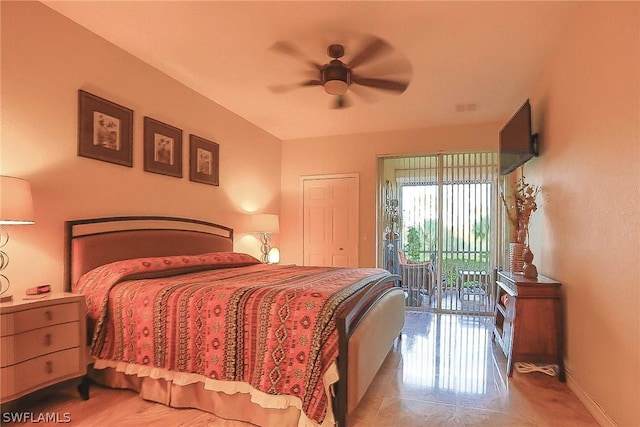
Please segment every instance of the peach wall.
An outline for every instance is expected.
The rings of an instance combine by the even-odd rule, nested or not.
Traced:
[[[37,2],[0,2],[2,25],[0,173],[29,179],[33,186],[37,225],[9,228],[11,264],[6,271],[17,295],[26,287],[49,282],[56,290],[62,287],[63,255],[62,230],[64,219],[127,214],[158,214],[191,217],[242,227],[242,211],[281,212],[281,233],[273,238],[280,245],[283,263],[302,263],[301,175],[358,173],[360,177],[360,266],[375,266],[375,231],[376,160],[378,156],[495,149],[501,122],[282,142]],[[562,282],[565,297],[569,383],[591,409],[602,412],[601,422],[624,426],[639,425],[640,377],[640,311],[634,306],[640,299],[640,207],[640,166],[639,2],[591,2],[583,4],[531,92],[535,130],[541,133],[541,157],[530,162],[525,169],[526,178],[543,187],[540,208],[532,217],[532,246],[540,272]],[[190,132],[221,143],[221,187],[190,183],[186,166],[182,180],[142,171],[142,118],[145,114],[183,129],[186,142]],[[77,157],[77,90],[82,88],[135,110],[133,169]],[[258,250],[254,237],[239,235],[235,249],[257,254]]]
[[[640,426],[640,311],[637,306],[640,299],[640,3],[590,2],[583,4],[557,47],[533,93],[534,128],[541,134],[541,156],[525,167],[525,175],[543,188],[540,210],[533,215],[532,230],[533,249],[540,272],[562,282],[566,309],[567,366],[570,384],[577,394],[598,416],[602,425]]]
[[[36,225],[10,228],[11,242],[6,248],[12,260],[6,274],[11,278],[15,296],[22,294],[22,289],[42,283],[50,283],[54,289],[63,289],[63,221],[70,219],[100,216],[140,214],[171,215],[196,218],[241,227],[243,211],[277,212],[280,205],[280,141],[274,137],[83,28],[38,2],[1,2],[2,31],[1,174],[27,178],[32,184],[36,217]],[[134,110],[134,167],[130,168],[77,156],[77,89],[83,89]],[[143,118],[146,115],[183,129],[183,179],[144,172],[142,161]],[[190,182],[188,178],[188,137],[190,133],[218,142],[221,156],[219,187]],[[259,255],[259,245],[255,237],[237,233],[236,250]]]
[[[363,267],[376,266],[376,210],[377,160],[379,156],[402,154],[427,154],[441,152],[461,152],[497,149],[497,138],[501,123],[485,123],[473,125],[438,127],[414,130],[386,132],[284,141],[282,145],[282,164],[281,223],[280,244],[282,262],[302,264],[303,257],[301,177],[307,175],[358,173],[360,182],[359,224],[360,230],[359,253],[359,265]]]

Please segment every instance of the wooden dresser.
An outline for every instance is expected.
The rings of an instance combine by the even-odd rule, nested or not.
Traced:
[[[85,302],[83,296],[67,293],[53,293],[40,299],[22,300],[19,296],[12,302],[0,304],[0,403],[8,402],[50,385],[85,375],[86,371],[85,354]]]
[[[554,364],[558,366],[558,377],[560,381],[565,382],[564,357],[564,341],[563,312],[560,288],[561,284],[549,278],[540,275],[535,279],[526,278],[522,274],[497,271],[497,294],[495,310],[495,325],[493,338],[499,344],[507,359],[507,375],[512,376],[513,366],[516,362],[523,362],[547,364]]]

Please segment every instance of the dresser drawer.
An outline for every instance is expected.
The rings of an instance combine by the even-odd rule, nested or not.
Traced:
[[[4,336],[0,338],[1,349],[0,358],[0,366],[4,367],[10,365],[16,364],[35,357],[74,347],[80,347],[80,326],[79,322],[71,322],[28,331],[17,335]]]
[[[82,315],[81,310],[81,305],[77,303],[65,303],[17,311],[12,313],[2,314],[0,322],[2,328],[0,332],[1,336],[11,335],[58,324],[79,321]]]
[[[8,367],[0,368],[0,398],[3,401],[12,399],[33,390],[64,380],[80,376],[84,374],[80,360],[80,352],[78,348],[74,348],[42,356]]]

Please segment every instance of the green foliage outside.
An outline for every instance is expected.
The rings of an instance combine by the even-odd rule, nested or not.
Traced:
[[[422,248],[422,244],[420,241],[420,236],[419,232],[414,226],[408,227],[405,248],[405,253],[408,260],[415,261],[421,261]]]
[[[443,243],[444,247],[442,265],[442,279],[445,283],[445,287],[452,288],[456,286],[459,270],[476,271],[489,271],[489,249],[487,243],[489,232],[490,222],[488,218],[483,217],[474,223],[472,230],[474,240],[473,245],[474,250],[468,250],[472,245],[464,239],[454,234],[453,230],[444,230]],[[433,219],[427,219],[419,227],[411,226],[405,230],[404,239],[404,250],[408,260],[416,262],[426,261],[430,259],[435,260],[437,256],[438,230],[438,222]],[[465,282],[462,286],[468,286]]]

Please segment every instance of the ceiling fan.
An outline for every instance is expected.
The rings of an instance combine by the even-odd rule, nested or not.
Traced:
[[[278,42],[271,47],[276,51],[302,59],[314,68],[313,73],[318,77],[292,85],[270,86],[271,91],[278,93],[298,87],[315,86],[322,86],[327,94],[336,96],[335,108],[345,108],[348,104],[346,97],[347,90],[354,84],[400,94],[406,90],[409,84],[409,80],[393,80],[371,77],[366,77],[354,71],[358,67],[374,61],[392,49],[388,43],[378,37],[373,37],[360,52],[353,56],[347,64],[341,60],[345,53],[344,45],[338,44],[330,44],[327,49],[327,54],[331,59],[328,63],[319,64],[309,59],[297,49],[287,42]]]

